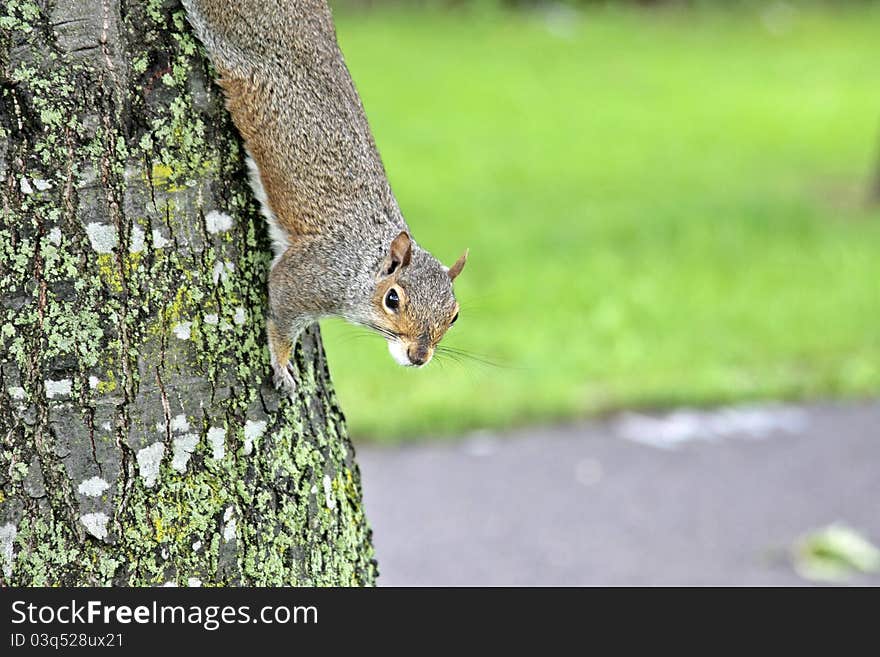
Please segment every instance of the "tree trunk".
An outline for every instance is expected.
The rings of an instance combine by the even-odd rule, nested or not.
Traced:
[[[375,583],[376,570],[354,454],[331,383],[317,327],[308,331],[296,353],[299,387],[295,400],[282,399],[270,386],[264,319],[270,250],[263,222],[246,181],[242,149],[209,68],[177,2],[158,0],[4,0],[0,10],[0,399],[0,585],[199,585],[355,585]]]

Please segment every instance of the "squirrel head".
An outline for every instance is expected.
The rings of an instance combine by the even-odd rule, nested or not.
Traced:
[[[439,342],[458,317],[459,307],[453,292],[453,282],[462,270],[467,258],[467,251],[449,268],[445,267],[427,251],[415,247],[409,234],[404,230],[392,240],[387,254],[380,265],[371,305],[372,327],[386,337],[391,355],[400,365],[421,367],[430,361]]]

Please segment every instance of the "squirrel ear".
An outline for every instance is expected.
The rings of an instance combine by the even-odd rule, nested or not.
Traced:
[[[465,251],[452,266],[448,269],[447,273],[450,279],[453,280],[460,274],[464,267],[469,253],[469,249],[466,249]]]
[[[411,261],[412,249],[412,242],[410,236],[406,231],[402,231],[392,241],[390,247],[388,256],[384,259],[382,270],[383,275],[387,276],[408,265]]]

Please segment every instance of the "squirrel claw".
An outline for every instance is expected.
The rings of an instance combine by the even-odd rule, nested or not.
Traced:
[[[293,367],[291,363],[283,365],[273,364],[274,376],[273,378],[276,389],[285,393],[292,395],[297,387],[293,375]]]

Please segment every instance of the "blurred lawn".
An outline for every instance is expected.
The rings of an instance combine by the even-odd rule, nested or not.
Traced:
[[[623,407],[868,395],[880,392],[880,210],[865,209],[867,181],[880,142],[879,9],[811,10],[762,16],[758,11],[597,9],[577,15],[397,9],[337,13],[339,39],[362,96],[396,194],[417,239],[448,264],[468,245],[472,257],[455,287],[464,310],[446,342],[498,362],[501,367],[441,361],[417,372],[394,365],[382,341],[341,323],[327,322],[323,328],[335,381],[354,436],[385,441],[589,415]]]

